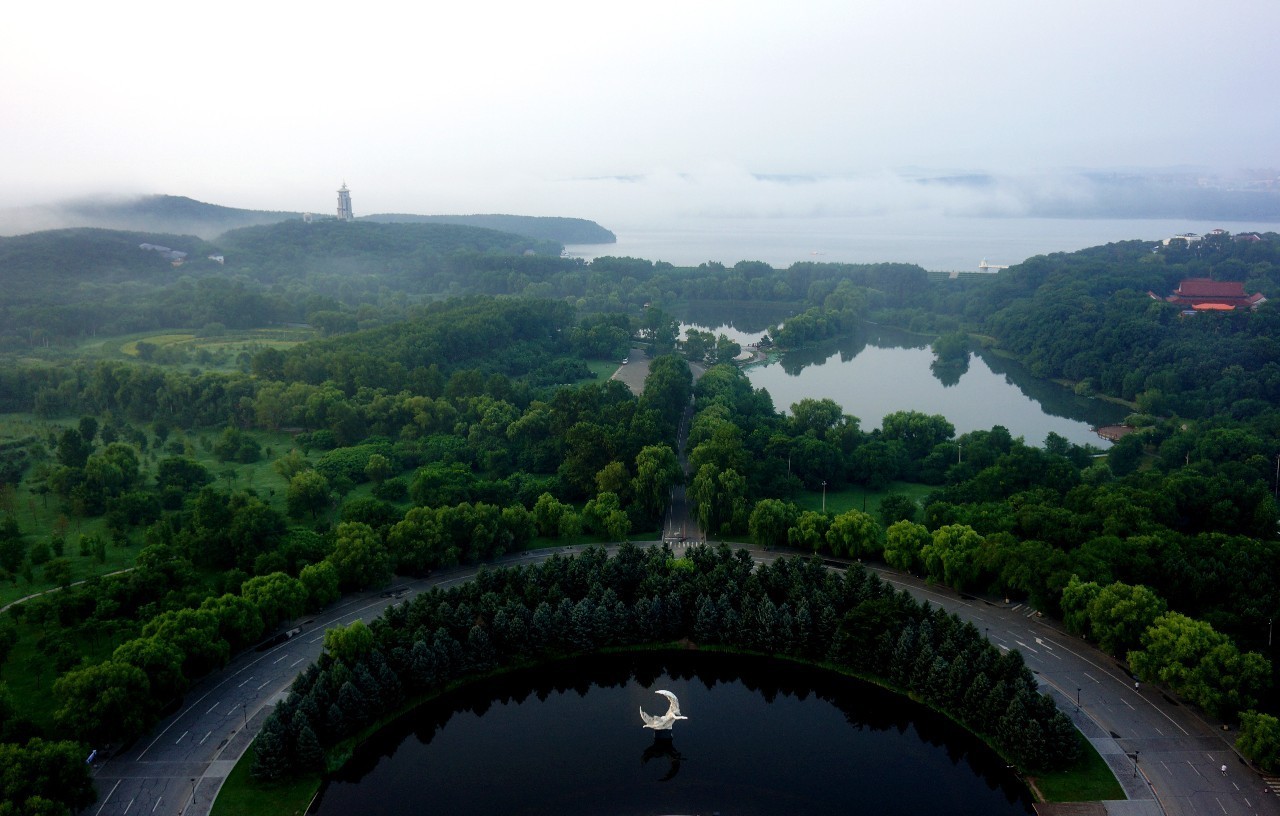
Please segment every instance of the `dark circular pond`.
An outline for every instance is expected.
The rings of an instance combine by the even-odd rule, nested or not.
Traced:
[[[538,814],[612,816],[651,814],[723,814],[729,816],[776,814],[934,814],[989,816],[1032,813],[1029,794],[995,753],[948,720],[902,697],[836,674],[767,659],[691,652],[598,656],[568,661],[475,684],[426,704],[385,729],[360,748],[350,763],[327,783],[312,813],[321,816],[416,814]],[[676,722],[668,740],[641,726],[639,708],[660,715],[668,706],[656,689],[674,691],[688,720]]]

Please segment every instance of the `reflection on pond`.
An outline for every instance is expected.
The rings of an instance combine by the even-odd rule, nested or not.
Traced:
[[[1129,412],[1124,407],[1075,395],[1069,389],[1032,376],[1014,361],[983,351],[972,353],[964,370],[935,369],[930,337],[869,325],[855,335],[784,353],[776,362],[747,369],[753,386],[768,390],[777,406],[785,408],[805,398],[832,398],[848,413],[859,418],[864,431],[877,427],[886,414],[907,409],[946,416],[959,434],[1001,425],[1030,444],[1040,445],[1051,431],[1077,444],[1107,445],[1090,428],[1120,421]]]
[[[662,759],[669,759],[669,770],[657,781],[664,782],[671,780],[678,774],[683,757],[674,745],[674,737],[669,734],[655,733],[652,744],[645,749],[641,757],[641,764],[647,763],[651,760]]]
[[[946,813],[955,816],[1001,816],[1031,813],[1028,793],[993,752],[948,720],[906,699],[847,677],[774,660],[694,652],[667,652],[589,657],[522,672],[470,686],[421,707],[377,734],[325,788],[315,814],[554,814],[558,816],[692,813],[755,814],[901,814]],[[637,723],[636,707],[652,700],[656,688],[672,689],[689,717],[677,735],[656,735]]]

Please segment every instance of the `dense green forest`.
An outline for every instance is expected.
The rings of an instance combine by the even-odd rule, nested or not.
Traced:
[[[1068,766],[1079,754],[1079,738],[1070,722],[1037,687],[1019,652],[1000,653],[976,628],[893,589],[859,566],[834,575],[819,560],[783,559],[758,569],[746,551],[698,546],[677,560],[668,548],[623,546],[612,559],[597,547],[569,560],[557,557],[534,567],[482,571],[473,582],[447,591],[437,590],[391,609],[369,628],[360,622],[328,631],[322,660],[303,673],[264,726],[257,745],[253,773],[264,781],[325,769],[327,753],[408,701],[439,693],[463,677],[602,649],[691,639],[700,645],[726,647],[836,666],[919,696],[985,737],[1021,767],[1047,770]]]
[[[593,221],[574,218],[521,216],[496,214],[450,215],[374,214],[357,219],[383,223],[432,223],[453,224],[483,228],[561,244],[595,244],[616,243],[616,235]]]
[[[909,265],[710,263],[690,269],[624,257],[576,261],[530,239],[450,224],[293,223],[241,229],[216,240],[77,229],[0,240],[0,321],[5,358],[0,380],[0,598],[60,587],[0,614],[0,751],[53,768],[83,748],[140,736],[187,687],[277,626],[354,588],[549,543],[653,538],[672,486],[684,480],[702,529],[714,537],[883,562],[965,591],[1025,599],[1193,704],[1245,725],[1244,748],[1263,764],[1275,763],[1280,744],[1267,625],[1278,605],[1276,451],[1280,451],[1275,302],[1241,313],[1187,315],[1159,299],[1188,277],[1212,277],[1277,297],[1277,235],[1247,242],[1216,235],[1191,245],[1130,242],[1031,259],[1000,274],[946,280]],[[958,435],[944,416],[899,411],[870,432],[832,400],[805,400],[781,410],[732,363],[737,344],[701,331],[681,335],[674,315],[695,301],[734,314],[775,314],[767,342],[786,349],[848,334],[867,319],[936,334],[939,363],[960,365],[972,343],[1024,360],[1038,375],[1132,404],[1131,433],[1102,454],[1055,437],[1023,441],[1000,427]],[[219,338],[304,322],[287,341],[246,340],[237,352],[175,352],[173,337]],[[879,495],[874,509],[821,513],[804,502],[817,489],[855,486]],[[602,378],[638,342],[654,357],[642,395]],[[57,788],[13,788],[6,796],[58,794],[50,812],[82,806],[86,785],[68,768]],[[699,632],[696,593],[671,629],[651,632],[647,642]],[[865,670],[963,717],[963,712],[879,664]],[[677,427],[691,397],[687,479],[680,466]],[[774,607],[798,617],[801,597],[764,589]],[[835,648],[815,618],[805,649]],[[732,604],[764,600],[749,581]],[[182,266],[144,243],[187,253]],[[559,640],[521,646],[574,652]],[[473,632],[448,629],[459,644]]]

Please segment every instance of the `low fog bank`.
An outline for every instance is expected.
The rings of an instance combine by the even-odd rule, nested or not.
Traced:
[[[967,218],[1017,218],[1167,219],[1280,222],[1280,172],[1263,170],[1225,174],[1193,169],[1113,171],[1063,171],[1033,175],[911,169],[844,175],[754,173],[728,164],[703,167],[691,172],[660,170],[631,175],[549,179],[522,174],[483,179],[440,179],[428,189],[407,189],[402,180],[372,178],[351,183],[356,217],[379,211],[433,215],[453,213],[504,212],[533,216],[574,216],[592,220],[607,228],[648,228],[677,226],[683,219],[779,219],[877,217],[915,214]],[[261,202],[272,209],[247,209],[244,201],[225,200],[213,205],[175,196],[146,196],[127,199],[101,197],[0,209],[0,236],[58,228],[88,226],[197,235],[210,240],[228,229],[298,217],[300,213],[277,211],[280,202],[314,201],[314,212],[327,214],[327,199],[307,189],[280,189],[276,200]]]
[[[682,218],[820,218],[899,215],[918,213],[969,218],[1004,218],[1008,217],[1225,220],[1232,221],[1280,221],[1280,175],[1270,172],[1221,176],[1190,171],[1150,172],[1071,172],[1013,175],[966,172],[942,173],[909,170],[842,176],[752,174],[732,168],[714,168],[702,173],[660,173],[571,180],[563,185],[580,207],[619,224],[652,225]]]

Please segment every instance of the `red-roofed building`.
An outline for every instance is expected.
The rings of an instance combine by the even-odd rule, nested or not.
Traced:
[[[1173,294],[1162,300],[1199,311],[1220,311],[1255,308],[1267,299],[1260,293],[1249,295],[1245,293],[1243,283],[1232,281],[1217,281],[1207,278],[1194,278],[1183,280]],[[1156,294],[1150,293],[1153,298],[1160,299]]]

